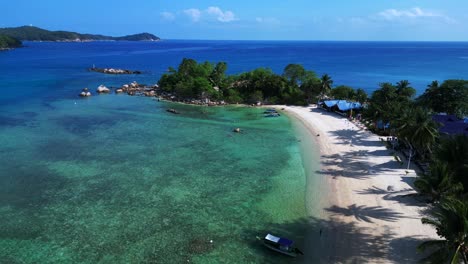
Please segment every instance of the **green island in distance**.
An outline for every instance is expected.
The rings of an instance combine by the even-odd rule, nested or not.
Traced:
[[[6,35],[0,34],[0,50],[4,50],[8,49],[17,48],[22,46],[22,42],[19,40]]]
[[[57,42],[92,41],[159,41],[161,38],[149,33],[142,33],[117,37],[101,35],[87,34],[65,31],[51,31],[32,26],[20,26],[22,27],[0,28],[0,48],[4,49],[17,47],[21,46],[21,41],[53,41]],[[16,44],[12,43],[9,39],[15,39]],[[20,41],[18,46],[16,41]],[[5,45],[4,43],[11,43]]]

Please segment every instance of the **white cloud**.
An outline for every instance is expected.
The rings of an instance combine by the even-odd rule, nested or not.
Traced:
[[[201,11],[199,9],[191,8],[192,9],[187,9],[183,11],[186,15],[190,17],[193,22],[198,22],[200,20],[201,16]]]
[[[224,12],[221,8],[214,6],[210,6],[205,10],[201,11],[200,9],[192,8],[184,10],[183,9],[183,13],[189,17],[193,22],[197,22],[203,19],[215,19],[220,22],[226,23],[227,22],[231,22],[237,20],[238,20],[233,12],[228,10]]]
[[[428,11],[422,9],[418,7],[413,7],[415,8],[398,10],[396,9],[388,9],[378,13],[377,18],[390,21],[397,20],[409,19],[428,18],[436,18],[444,20],[446,22],[454,22],[454,20],[440,13]]]
[[[379,13],[378,12],[378,16],[385,19],[390,20],[397,18],[410,17],[410,18],[417,17],[432,17],[437,16],[437,15],[431,12],[423,11],[420,7],[416,7],[408,10],[387,9]]]
[[[169,12],[161,12],[160,14],[163,19],[169,21],[173,21],[175,19],[175,15],[173,13]]]
[[[234,13],[230,11],[223,11],[218,7],[211,6],[205,11],[209,14],[215,16],[218,21],[223,22],[230,22],[236,20]]]

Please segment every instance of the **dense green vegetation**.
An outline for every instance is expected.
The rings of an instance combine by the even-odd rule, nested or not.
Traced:
[[[74,32],[62,31],[51,31],[31,26],[20,26],[22,27],[8,28],[0,28],[0,34],[4,34],[17,39],[25,41],[64,41],[87,40],[121,40],[134,41],[155,40],[159,40],[158,37],[148,33],[144,33],[119,37],[113,37],[101,35],[83,34],[78,33]]]
[[[212,64],[208,62],[199,63],[191,59],[184,59],[177,69],[170,68],[167,74],[163,75],[159,81],[160,89],[180,100],[197,99],[225,100],[231,103],[257,103],[255,102],[303,105],[327,98],[358,101],[366,105],[361,113],[371,130],[381,135],[396,137],[399,143],[390,147],[407,154],[410,160],[415,160],[420,164],[428,164],[429,168],[416,179],[415,185],[421,196],[426,198],[432,205],[432,209],[422,221],[435,227],[441,239],[422,243],[419,250],[431,250],[429,256],[422,261],[434,263],[468,263],[468,202],[468,137],[464,135],[440,135],[438,131],[439,126],[432,118],[433,113],[447,113],[462,117],[468,115],[468,80],[447,80],[440,84],[436,81],[432,82],[421,96],[415,98],[416,91],[406,79],[395,83],[384,83],[368,97],[364,90],[345,86],[332,87],[333,81],[329,75],[325,74],[318,78],[314,72],[305,69],[299,64],[288,64],[281,75],[276,74],[269,69],[261,68],[237,75],[226,75],[227,64],[223,62]]]
[[[417,101],[421,105],[427,106],[430,109],[435,112],[445,112],[449,114],[454,114],[460,116],[460,117],[468,115],[468,80],[448,80],[439,85],[438,81],[433,81],[428,87],[423,95],[419,97]]]
[[[21,47],[22,43],[18,39],[12,38],[12,37],[0,34],[0,51],[1,49],[5,49]]]
[[[319,79],[313,71],[308,71],[298,64],[288,64],[281,75],[275,74],[272,70],[265,68],[259,68],[252,71],[236,75],[226,75],[227,64],[223,62],[214,64],[207,62],[199,63],[192,59],[185,58],[181,63],[177,69],[169,68],[168,72],[162,76],[158,83],[161,89],[165,92],[173,94],[180,100],[195,99],[224,100],[230,103],[246,103],[250,104],[260,102],[270,104],[289,104],[304,105],[311,102],[315,102],[319,98],[325,96],[331,89],[332,81],[330,76],[324,75]],[[353,97],[366,98],[361,89],[357,97],[353,92]]]

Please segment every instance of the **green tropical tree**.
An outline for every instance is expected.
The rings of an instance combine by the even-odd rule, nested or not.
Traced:
[[[364,111],[364,116],[373,120],[377,123],[379,121],[385,124],[389,123],[393,127],[398,127],[393,124],[402,114],[402,112],[411,107],[411,102],[410,98],[404,95],[399,95],[397,88],[391,83],[386,82],[379,84],[380,88],[374,91],[370,97],[368,107]]]
[[[439,82],[436,80],[435,80],[431,82],[432,83],[427,86],[428,90],[437,90],[435,89],[439,88]]]
[[[356,100],[358,102],[363,103],[367,101],[368,97],[367,93],[363,89],[359,88],[355,91],[355,96],[354,100]]]
[[[454,114],[462,117],[468,115],[468,80],[447,80],[439,85],[437,81],[433,81],[422,95],[417,98],[417,102],[420,104],[430,108],[435,112],[440,113]]]
[[[463,201],[455,198],[445,198],[429,213],[428,217],[422,219],[422,223],[432,225],[436,230],[438,235],[444,239],[436,240],[426,241],[419,245],[418,249],[424,251],[431,248],[433,252],[421,261],[433,263],[460,263],[461,261],[466,264],[468,261],[468,249],[467,245],[468,241],[468,205],[467,201]]]
[[[320,79],[321,85],[321,90],[320,95],[321,93],[321,98],[323,98],[327,95],[328,95],[331,89],[333,82],[332,78],[327,74],[323,74]]]
[[[409,108],[404,108],[399,117],[394,120],[397,128],[396,131],[397,136],[401,139],[412,145],[421,156],[422,157],[432,152],[432,149],[439,135],[437,128],[437,124],[433,121],[430,113],[421,107],[407,107]]]
[[[315,72],[311,71],[306,71],[304,78],[301,83],[299,88],[305,96],[306,100],[307,103],[311,103],[311,102],[316,100],[320,95],[321,89],[321,83],[320,79],[316,76]]]
[[[210,82],[215,86],[219,87],[223,85],[223,81],[225,80],[225,73],[227,69],[227,63],[225,62],[218,62],[211,72],[209,76]]]
[[[341,85],[331,89],[330,94],[331,97],[335,99],[344,100],[352,100],[354,99],[356,95],[356,91],[351,87],[343,85]]]
[[[461,182],[464,188],[464,193],[468,193],[468,136],[464,135],[455,135],[457,136],[447,137],[441,139],[440,143],[435,153],[436,159],[447,164],[448,167],[453,173],[454,178],[457,182]]]
[[[306,71],[302,65],[298,64],[288,64],[284,69],[283,74],[282,76],[287,79],[290,85],[299,87],[299,86],[304,80],[305,75],[306,77]]]
[[[459,193],[464,189],[461,183],[455,181],[453,177],[453,173],[449,169],[446,163],[443,163],[439,161],[436,161],[430,165],[429,173],[421,175],[415,180],[414,184],[421,194],[428,196],[432,202],[439,201],[442,197],[446,197],[450,195],[455,195]]]
[[[401,96],[409,98],[413,97],[416,93],[416,90],[410,86],[410,84],[408,80],[402,80],[396,83],[396,87],[397,91],[396,91],[399,96]]]

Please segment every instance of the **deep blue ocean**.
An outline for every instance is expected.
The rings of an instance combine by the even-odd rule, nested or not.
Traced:
[[[371,92],[382,82],[396,82],[407,78],[420,95],[431,81],[466,77],[468,70],[468,43],[414,42],[289,42],[267,41],[196,41],[166,40],[158,42],[96,42],[76,43],[26,42],[24,48],[0,52],[0,263],[304,263],[305,259],[291,259],[273,254],[258,244],[255,238],[270,232],[296,240],[297,246],[307,251],[309,262],[325,255],[306,234],[317,234],[321,229],[314,205],[327,190],[320,183],[319,156],[312,140],[298,123],[284,115],[278,118],[263,118],[262,109],[236,106],[222,107],[201,107],[159,102],[153,98],[111,94],[95,95],[97,85],[117,86],[134,81],[153,85],[170,66],[177,67],[183,57],[212,62],[224,61],[228,63],[228,73],[235,74],[265,66],[280,74],[288,63],[298,63],[320,75],[328,72],[336,85],[348,85]],[[86,70],[92,66],[122,68],[143,71],[141,75],[104,75]],[[86,86],[95,94],[90,98],[79,98],[78,93]],[[173,115],[166,112],[166,108],[175,108],[182,114]],[[232,133],[238,126],[244,133]]]
[[[431,81],[438,80],[465,78],[468,71],[468,42],[380,42],[272,41],[197,41],[167,40],[158,42],[98,42],[76,43],[26,42],[24,48],[0,53],[0,87],[8,92],[2,92],[0,99],[2,103],[40,97],[67,97],[76,95],[74,91],[84,86],[94,84],[97,77],[106,80],[105,76],[98,76],[89,73],[85,70],[93,65],[97,67],[119,67],[145,71],[144,75],[109,79],[118,82],[132,80],[155,83],[169,66],[176,67],[183,58],[193,58],[197,60],[214,62],[223,61],[228,62],[228,73],[235,74],[261,67],[269,68],[280,74],[288,63],[302,64],[306,69],[315,71],[319,75],[326,73],[330,75],[334,81],[334,85],[348,85],[355,88],[363,88],[369,93],[376,89],[381,82],[395,82],[408,79],[420,95]]]

